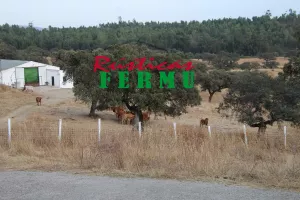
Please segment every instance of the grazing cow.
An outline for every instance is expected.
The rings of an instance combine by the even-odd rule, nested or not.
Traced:
[[[125,112],[127,113],[123,113],[121,117],[121,122],[123,125],[125,121],[127,123],[125,124],[130,124],[134,118],[135,116],[135,115],[129,112]]]
[[[112,110],[115,114],[116,112],[116,117],[119,119],[124,112],[125,112],[123,107],[119,107],[121,106],[117,107],[112,107]]]
[[[38,106],[41,106],[41,103],[42,97],[36,97],[36,102]]]
[[[142,113],[143,117],[143,121],[147,121],[150,120],[150,112],[144,112]]]
[[[201,119],[200,122],[200,127],[204,126],[205,124],[207,127],[208,123],[208,118],[204,118],[206,119]]]
[[[121,120],[123,114],[126,114],[125,110],[121,109],[119,110],[117,110],[116,115],[117,119],[120,120]]]

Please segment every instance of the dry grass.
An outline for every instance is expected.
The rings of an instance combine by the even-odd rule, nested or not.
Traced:
[[[260,64],[264,62],[264,60],[263,59],[255,58],[242,58],[238,60],[237,63],[240,64],[247,62],[256,62],[260,63]]]
[[[25,93],[21,91],[18,89],[12,88],[5,85],[1,85],[0,83],[0,103],[1,107],[0,112],[0,117],[4,117],[5,116],[9,113],[24,105],[31,104],[35,104],[35,94]]]
[[[278,73],[283,71],[282,70],[282,69],[287,62],[288,64],[288,58],[284,57],[276,57],[276,62],[280,63],[279,64],[278,68],[271,70],[273,69],[266,69],[262,68],[258,69],[258,71],[265,72],[272,77],[274,77],[278,76]],[[254,57],[249,57],[251,58],[242,58],[237,61],[238,64],[243,64],[241,63],[249,62],[251,63],[256,62],[260,64],[262,66],[264,63],[264,61],[265,60]],[[203,59],[191,59],[192,62],[196,64],[199,63],[204,63],[208,64],[207,62],[202,60]],[[230,71],[242,71],[244,70],[238,69],[233,69]],[[211,67],[210,64],[209,67]]]
[[[31,123],[21,124],[12,131],[12,142],[10,150],[6,143],[6,130],[2,132],[0,151],[0,165],[2,169],[21,169],[66,170],[86,170],[103,174],[134,175],[162,178],[194,179],[214,179],[251,184],[292,189],[300,191],[300,158],[299,154],[300,140],[300,135],[288,135],[287,141],[288,147],[284,149],[282,135],[275,135],[271,137],[264,137],[257,141],[254,133],[248,133],[248,148],[244,145],[242,133],[214,134],[209,138],[205,129],[196,128],[186,125],[178,125],[177,134],[177,140],[175,140],[173,130],[157,126],[155,130],[147,129],[140,139],[137,133],[128,132],[127,126],[119,131],[106,129],[102,130],[101,137],[101,145],[97,144],[97,129],[73,129],[64,124],[63,129],[62,140],[59,144],[57,137],[57,124],[50,125],[45,119],[36,117]]]
[[[257,58],[253,57],[254,58],[242,58],[238,60],[238,64],[241,64],[247,62],[256,62],[260,64],[263,64],[264,62],[264,60],[262,59]],[[276,57],[276,62],[280,63],[279,64],[279,66],[281,69],[284,65],[284,64],[288,63],[288,58],[284,57]]]

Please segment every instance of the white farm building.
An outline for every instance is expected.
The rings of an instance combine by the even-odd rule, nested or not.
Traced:
[[[0,59],[0,84],[8,85],[14,87],[21,88],[25,86],[23,85],[40,86],[46,85],[60,88],[73,88],[73,83],[69,81],[64,81],[64,72],[58,67],[46,64],[30,61],[14,60]]]

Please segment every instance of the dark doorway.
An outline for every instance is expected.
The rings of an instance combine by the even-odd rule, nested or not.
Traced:
[[[56,85],[54,83],[54,76],[52,76],[52,86]]]

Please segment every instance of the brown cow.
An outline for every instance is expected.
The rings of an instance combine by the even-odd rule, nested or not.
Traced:
[[[148,112],[144,112],[142,113],[143,117],[143,121],[147,121],[150,120],[150,114],[152,113]]]
[[[121,117],[121,122],[123,125],[125,120],[126,122],[126,124],[130,124],[134,118],[136,116],[129,112],[125,112],[127,113],[123,113]]]
[[[126,114],[125,110],[121,109],[117,111],[116,114],[117,119],[120,120],[122,119],[123,114]]]
[[[208,118],[204,118],[206,119],[201,119],[200,122],[200,127],[202,127],[204,125],[208,126]]]
[[[41,106],[41,103],[42,97],[36,97],[36,102],[38,106]]]
[[[120,118],[125,111],[124,108],[119,106],[120,107],[112,107],[112,111],[115,113],[117,118],[120,119]]]

